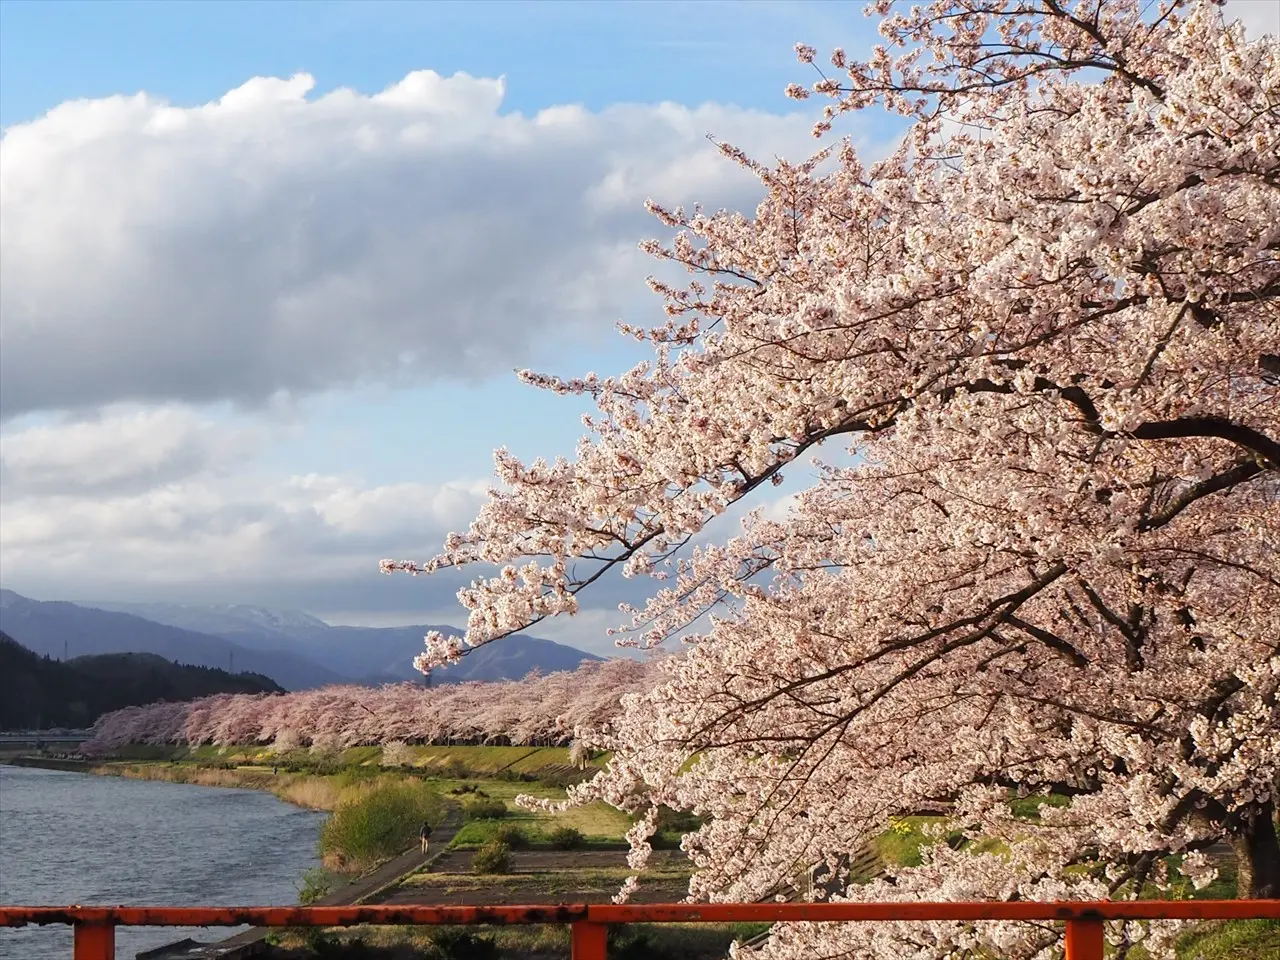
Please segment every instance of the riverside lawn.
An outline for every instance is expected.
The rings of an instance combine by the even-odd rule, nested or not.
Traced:
[[[421,789],[429,818],[438,823],[450,805],[464,810],[478,798],[502,814],[464,820],[438,864],[401,879],[377,898],[379,902],[487,903],[500,891],[505,902],[607,901],[629,872],[621,862],[631,818],[601,803],[557,812],[519,808],[514,799],[522,794],[555,799],[565,796],[565,784],[593,774],[608,758],[596,757],[583,772],[569,765],[569,748],[485,746],[413,746],[397,749],[396,766],[382,766],[383,749],[369,746],[317,755],[303,749],[275,755],[268,746],[130,747],[91,767],[93,773],[208,785],[266,790],[296,805],[330,811],[397,786]],[[619,935],[619,956],[721,956],[731,941],[759,933],[759,925],[642,925]],[[1264,921],[1205,924],[1183,935],[1178,960],[1255,960],[1280,950],[1280,924]],[[332,932],[311,945],[316,956],[342,941],[372,956],[439,958],[453,956],[449,932],[380,926]],[[945,818],[923,816],[898,818],[871,846],[884,863],[918,864],[922,848],[934,842],[958,841],[957,834],[934,834]],[[498,950],[494,957],[567,957],[568,929],[527,927],[469,931]],[[688,865],[676,852],[682,832],[697,825],[675,817],[655,838],[655,847],[670,852],[655,864],[640,888],[650,893],[641,899],[680,899],[688,880]],[[358,851],[335,844],[321,851],[332,868],[306,879],[311,886],[332,887],[396,854],[388,848],[381,857],[357,856]],[[507,874],[478,874],[470,864],[476,853],[503,834],[510,840],[517,833]],[[1236,896],[1234,865],[1224,862],[1218,881],[1199,892],[1186,882],[1177,896],[1213,898]],[[1010,800],[1016,815],[1034,819],[1041,805],[1063,802],[1052,796]],[[572,854],[559,854],[555,836],[568,827],[581,837]],[[280,944],[307,955],[303,940],[286,937]],[[406,819],[416,837],[417,813]],[[1140,951],[1131,953],[1132,960],[1144,960]]]

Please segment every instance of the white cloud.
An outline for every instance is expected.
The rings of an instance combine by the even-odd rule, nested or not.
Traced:
[[[293,394],[370,381],[401,383],[437,377],[480,377],[549,355],[559,337],[588,335],[652,300],[640,280],[650,268],[635,248],[637,240],[663,231],[641,211],[643,199],[751,206],[760,190],[744,173],[716,155],[707,132],[765,156],[811,152],[808,114],[781,116],[723,106],[619,105],[594,113],[570,104],[529,116],[501,112],[504,81],[421,71],[372,96],[343,89],[310,99],[312,77],[255,78],[210,104],[182,108],[145,94],[66,102],[35,121],[5,130],[0,178],[0,251],[6,270],[0,297],[0,400],[5,416],[126,401],[260,401],[282,390]]]
[[[170,405],[140,410],[107,410],[90,419],[25,427],[0,435],[0,473],[6,502],[33,496],[63,494],[102,495],[124,492],[138,492],[197,473],[227,470],[259,449],[267,431],[259,426],[233,426],[201,415],[189,408]]]
[[[710,133],[763,158],[810,154],[810,111],[785,116],[718,105],[626,104],[595,111],[567,103],[530,116],[502,112],[504,81],[422,71],[372,96],[345,89],[314,97],[311,77],[255,78],[210,103],[184,108],[145,94],[66,102],[35,121],[7,128],[0,146],[0,406],[7,424],[0,436],[0,563],[8,586],[48,597],[234,600],[321,610],[448,610],[439,620],[461,622],[451,594],[477,570],[413,580],[378,576],[380,557],[429,557],[449,530],[466,529],[490,481],[373,484],[357,475],[306,472],[307,464],[273,465],[272,445],[297,426],[292,397],[356,385],[481,377],[543,362],[655,304],[641,280],[659,267],[637,252],[637,240],[666,231],[642,211],[644,199],[750,209],[761,188],[706,141]],[[593,649],[613,649],[603,633],[621,614],[597,608],[548,631]],[[591,602],[610,606],[635,585],[605,585]]]
[[[390,540],[403,538],[406,518],[416,517],[433,529],[442,533],[466,527],[485,499],[491,481],[455,481],[437,485],[401,483],[364,489],[336,477],[310,475],[291,479],[288,491],[315,512],[325,525],[339,534],[365,537],[376,536]]]
[[[486,480],[368,485],[359,476],[275,475],[252,459],[274,428],[246,428],[203,418],[187,408],[167,407],[158,410],[107,415],[96,419],[12,430],[0,438],[4,482],[0,513],[0,568],[27,581],[85,582],[109,577],[141,583],[241,582],[249,577],[274,582],[303,578],[375,578],[378,561],[390,551],[417,556],[439,545],[448,531],[465,527],[478,510],[489,484]]]

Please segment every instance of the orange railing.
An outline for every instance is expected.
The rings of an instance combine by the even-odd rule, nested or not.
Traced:
[[[334,927],[367,924],[502,924],[571,924],[572,960],[605,960],[608,927],[612,924],[650,922],[853,921],[970,921],[993,920],[1058,921],[1065,923],[1066,960],[1103,960],[1104,921],[1158,919],[1194,920],[1280,918],[1280,900],[1234,900],[1226,901],[787,903],[717,904],[592,904],[472,907],[462,906],[200,907],[0,907],[0,927],[33,924],[73,924],[75,960],[115,960],[115,926],[205,926]]]

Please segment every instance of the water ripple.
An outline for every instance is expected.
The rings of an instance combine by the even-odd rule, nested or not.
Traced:
[[[323,815],[289,806],[273,796],[257,791],[203,787],[0,765],[0,903],[36,905],[80,904],[225,905],[295,904],[303,873],[315,864],[316,837]],[[66,960],[71,954],[71,933],[66,928],[26,928],[0,931],[0,957],[4,960]],[[129,960],[136,952],[187,936],[211,940],[233,931],[120,928],[117,933],[117,957]]]

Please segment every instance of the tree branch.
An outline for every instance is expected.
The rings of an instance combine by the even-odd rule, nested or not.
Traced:
[[[1280,469],[1280,443],[1257,430],[1220,417],[1188,417],[1167,421],[1150,422],[1143,424],[1130,432],[1136,439],[1153,440],[1198,437],[1214,437],[1228,441],[1249,450],[1270,461],[1269,469]]]

